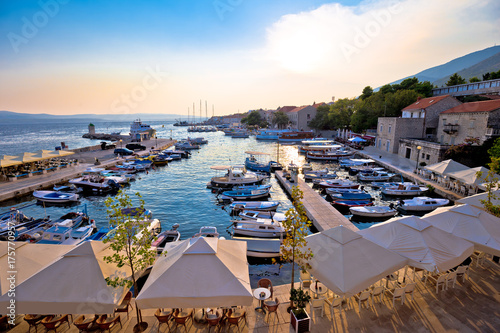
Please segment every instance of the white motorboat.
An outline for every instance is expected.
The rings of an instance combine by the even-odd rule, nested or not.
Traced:
[[[421,195],[428,191],[428,188],[424,186],[419,186],[418,184],[414,184],[410,183],[412,184],[400,184],[396,186],[386,186],[382,187],[381,193],[385,195],[400,196],[416,196]]]
[[[391,179],[395,176],[397,176],[396,174],[383,171],[375,171],[371,174],[369,174],[360,172],[357,176],[358,180],[366,182],[371,181],[387,181]]]
[[[217,238],[224,239],[224,237],[221,237],[217,230],[217,228],[213,226],[203,226],[199,229],[201,230],[193,236],[193,238],[198,237],[212,237]]]
[[[270,193],[270,188],[265,189],[253,189],[255,190],[250,189],[234,190],[226,191],[222,192],[222,195],[218,199],[224,201],[227,200],[253,200],[265,198],[269,197]]]
[[[272,219],[272,220],[281,222],[285,220],[286,220],[286,218],[285,214],[268,211],[260,211],[248,210],[244,210],[239,213],[239,217],[240,217],[245,220],[255,220],[264,218],[267,219]]]
[[[54,191],[33,191],[33,195],[39,202],[54,203],[73,203],[79,201],[79,195],[75,193],[64,192]]]
[[[280,203],[277,201],[233,201],[229,206],[229,208],[233,211],[253,210],[264,211],[276,211],[276,210]]]
[[[341,188],[325,188],[325,192],[329,195],[343,193],[363,193],[366,192],[362,189]]]
[[[355,153],[353,151],[341,150],[333,150],[335,151],[317,152],[310,151],[306,153],[306,159],[309,160],[316,160],[333,161],[337,161],[341,158],[351,156]]]
[[[391,217],[397,214],[397,210],[391,207],[387,206],[364,206],[360,207],[349,207],[350,213],[356,216],[363,217],[376,218],[380,218]]]
[[[167,243],[179,241],[180,237],[180,233],[177,229],[179,228],[179,224],[175,223],[170,230],[167,230],[160,233],[152,243],[151,246],[156,248],[157,249],[157,253],[160,254],[163,252],[164,248]]]
[[[416,197],[412,199],[401,200],[398,205],[398,209],[408,212],[408,211],[421,212],[428,212],[433,210],[439,207],[445,206],[449,204],[449,199],[444,199],[425,197]]]
[[[140,142],[144,136],[145,132],[149,138],[153,138],[156,134],[156,130],[154,129],[149,125],[145,124],[139,119],[137,119],[131,123],[130,131],[130,135],[131,139],[134,143],[134,141]]]
[[[244,236],[248,237],[271,238],[278,238],[282,237],[287,233],[281,222],[275,221],[271,219],[257,219],[255,220],[232,220],[232,230],[233,235]]]
[[[310,163],[306,163],[302,165],[301,169],[303,174],[308,173],[306,172],[312,171],[312,165]]]
[[[304,180],[308,180],[312,181],[316,185],[325,180],[328,180],[335,179],[339,176],[334,172],[333,173],[329,173],[321,175],[315,175],[307,174],[307,179],[305,175],[304,178]]]
[[[332,180],[326,180],[319,183],[318,185],[323,188],[336,188],[353,189],[357,189],[359,186],[359,184],[352,181],[348,179],[336,179]]]
[[[375,161],[371,159],[341,159],[339,162],[340,167],[347,168],[355,166],[359,166],[370,165],[374,163]]]
[[[178,150],[189,150],[200,149],[200,146],[197,144],[193,143],[189,141],[182,141],[175,144],[175,149]]]
[[[77,245],[83,242],[87,238],[94,232],[96,228],[94,224],[89,224],[91,225],[81,226],[76,228],[60,226],[61,225],[55,225],[44,231],[40,240],[36,243],[43,244],[52,244],[73,245]]]
[[[239,241],[243,241],[247,243],[247,257],[268,258],[274,258],[280,256],[281,243],[281,239],[266,239],[246,237],[241,237],[233,236],[231,240]]]
[[[210,182],[207,186],[214,188],[227,188],[229,189],[235,186],[239,186],[254,185],[260,184],[268,177],[265,175],[247,172],[243,166],[212,166],[211,169],[219,171],[227,171],[225,175],[221,177],[218,176],[212,177]]]

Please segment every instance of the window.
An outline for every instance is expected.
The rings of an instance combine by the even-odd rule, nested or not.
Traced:
[[[380,133],[384,132],[383,131],[383,125],[380,125]]]
[[[388,133],[392,133],[391,132],[392,127],[390,125],[388,128]]]
[[[475,119],[471,120],[469,124],[469,128],[472,128],[470,129],[474,128],[474,126],[475,120],[473,120]]]
[[[423,152],[421,155],[422,160],[423,159],[425,158],[425,154]]]
[[[386,151],[388,151],[389,153],[390,149],[390,140],[387,140],[386,145]]]
[[[430,154],[427,154],[426,156],[426,160],[429,160],[430,158]]]
[[[307,114],[307,118],[308,120],[312,118],[311,117],[310,114]]]

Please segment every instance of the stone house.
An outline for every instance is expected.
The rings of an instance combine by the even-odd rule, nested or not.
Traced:
[[[398,153],[400,139],[405,138],[419,138],[421,135],[424,122],[424,119],[416,117],[412,118],[388,117],[378,117],[377,134],[375,144],[377,148],[394,154]]]
[[[398,155],[405,158],[415,161],[418,161],[418,165],[425,161],[425,165],[429,165],[437,163],[443,160],[444,154],[450,146],[428,141],[416,139],[407,139],[403,138],[399,140]]]
[[[477,143],[481,145],[485,141],[491,137],[496,137],[500,136],[500,99],[467,103],[462,104],[442,112],[439,116],[438,139],[441,144],[451,145],[464,143],[466,139],[475,139]]]
[[[312,129],[309,126],[310,121],[315,118],[317,111],[317,107],[325,103],[316,104],[305,106],[297,107],[287,113],[292,128],[295,128],[299,130],[308,131]]]

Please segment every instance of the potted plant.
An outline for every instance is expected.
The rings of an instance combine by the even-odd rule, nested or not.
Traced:
[[[290,301],[292,305],[290,322],[292,326],[297,333],[310,331],[311,327],[310,326],[311,322],[308,314],[305,310],[306,304],[310,300],[311,296],[306,293],[300,288],[297,289],[293,288],[290,294]]]

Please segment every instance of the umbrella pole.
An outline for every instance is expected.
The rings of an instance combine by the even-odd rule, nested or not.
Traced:
[[[147,329],[148,325],[148,323],[142,321],[142,314],[136,303],[135,306],[136,304],[137,323],[133,328],[133,331],[134,333],[143,332]]]

